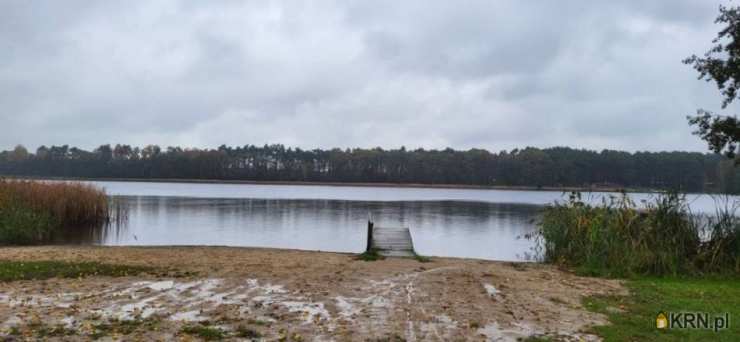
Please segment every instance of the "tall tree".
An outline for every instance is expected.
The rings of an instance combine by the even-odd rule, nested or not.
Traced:
[[[66,146],[41,146],[34,154],[20,147],[10,151],[0,151],[0,175],[109,178],[206,179],[273,181],[404,183],[562,187],[590,187],[595,186],[674,189],[699,192],[704,191],[740,192],[740,168],[734,169],[731,161],[726,160],[720,165],[721,157],[713,154],[681,152],[650,152],[590,151],[560,147],[545,149],[532,148],[494,153],[480,149],[461,150],[390,149],[323,149],[305,150],[277,145],[232,147],[222,146],[216,149],[169,147],[164,150],[154,144],[141,148],[118,144],[103,145],[92,151]]]
[[[740,87],[740,7],[736,6],[729,7],[720,5],[720,13],[714,23],[725,25],[712,41],[714,45],[701,57],[693,55],[682,62],[693,66],[699,74],[699,78],[708,81],[714,81],[723,97],[722,108],[724,109],[740,95],[738,91]],[[735,157],[740,139],[740,121],[734,116],[728,116],[716,115],[707,110],[699,109],[697,115],[688,117],[690,124],[696,126],[695,134],[699,136],[708,143],[710,149],[718,153],[723,153],[731,158]]]
[[[21,161],[25,160],[29,157],[29,153],[27,149],[22,145],[17,145],[9,154],[8,156],[9,160],[14,161]]]

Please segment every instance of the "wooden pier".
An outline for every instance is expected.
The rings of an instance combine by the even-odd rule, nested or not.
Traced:
[[[408,227],[376,227],[372,221],[368,221],[368,230],[367,251],[374,250],[383,256],[390,256],[411,257],[415,256],[412,238]]]

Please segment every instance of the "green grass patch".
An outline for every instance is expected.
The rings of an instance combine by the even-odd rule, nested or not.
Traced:
[[[156,329],[161,322],[158,317],[144,319],[140,318],[129,320],[121,320],[113,319],[106,323],[101,323],[94,325],[95,335],[100,336],[106,336],[112,334],[116,334],[129,335],[141,329],[142,330],[148,331]]]
[[[50,261],[6,261],[0,260],[0,281],[5,282],[23,280],[40,280],[52,278],[77,278],[91,276],[111,276],[115,277],[135,275],[146,272],[151,272],[153,269],[147,267],[104,264],[96,262],[72,262]]]
[[[550,342],[554,340],[551,337],[547,336],[540,336],[536,335],[534,336],[530,336],[525,338],[521,338],[516,341],[525,342]]]
[[[660,278],[646,277],[627,280],[626,285],[630,291],[629,296],[593,296],[584,299],[583,304],[587,309],[607,315],[611,324],[592,328],[592,331],[608,341],[736,341],[740,340],[740,278],[735,277],[691,278]],[[711,330],[687,329],[656,329],[656,316],[661,311],[670,312],[707,312],[711,317],[729,312],[730,318],[729,328],[715,332]]]
[[[374,261],[386,259],[381,255],[380,255],[376,249],[371,249],[369,250],[364,252],[364,253],[357,255],[356,259],[358,260],[367,261]]]
[[[419,262],[424,263],[430,262],[432,261],[431,258],[418,254],[414,251],[413,254],[413,258]]]
[[[226,336],[226,332],[221,329],[203,325],[189,325],[182,328],[179,332],[186,334],[199,337],[207,341],[224,339]]]
[[[68,328],[60,324],[55,326],[42,326],[35,328],[35,332],[37,337],[42,338],[55,337],[72,336],[77,334],[76,330]]]
[[[92,331],[86,336],[94,340],[107,336],[116,335],[129,335],[139,331],[139,332],[156,330],[161,322],[157,316],[144,319],[140,318],[129,320],[121,320],[113,319],[107,322],[102,322],[92,325]],[[50,338],[56,337],[75,336],[81,333],[74,329],[68,328],[61,324],[53,325],[46,325],[40,322],[28,324],[27,329],[27,334],[32,334],[39,338],[44,340]]]
[[[15,326],[11,326],[8,331],[8,334],[11,336],[20,336],[22,332],[21,331],[19,327]]]

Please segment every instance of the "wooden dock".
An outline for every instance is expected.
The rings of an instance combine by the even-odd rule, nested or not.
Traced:
[[[368,235],[367,250],[376,250],[380,255],[385,256],[413,257],[415,255],[412,238],[408,227],[381,227],[375,226],[373,222],[369,220],[368,225]]]

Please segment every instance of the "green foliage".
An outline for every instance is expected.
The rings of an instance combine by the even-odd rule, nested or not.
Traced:
[[[236,328],[235,334],[236,336],[241,338],[254,339],[261,338],[262,334],[256,330],[244,326],[240,326]]]
[[[34,153],[0,152],[0,174],[27,176],[140,179],[218,180],[235,181],[296,181],[300,182],[425,184],[543,188],[630,188],[675,189],[691,192],[740,190],[720,188],[717,169],[722,157],[709,154],[686,152],[628,152],[608,150],[596,151],[558,147],[543,149],[530,147],[494,153],[481,149],[462,150],[390,149],[356,149],[306,150],[276,144],[261,146],[248,145],[235,147],[221,146],[216,149],[201,149],[173,147],[165,150],[153,145],[141,148],[124,145],[104,145],[92,151],[64,146],[41,147]]]
[[[363,253],[356,256],[357,261],[358,260],[367,261],[373,261],[382,260],[385,258],[381,255],[380,255],[376,249],[371,249]]]
[[[429,257],[418,254],[414,251],[413,254],[414,259],[418,261],[418,262],[425,263],[433,261]]]
[[[535,335],[536,336],[531,336],[524,338],[519,339],[516,341],[523,342],[548,342],[553,341],[553,339],[547,336],[543,336]]]
[[[43,339],[50,337],[57,337],[72,336],[77,334],[77,331],[73,329],[70,329],[61,324],[53,326],[40,326],[35,328],[36,336]]]
[[[199,337],[206,341],[215,340],[220,340],[226,338],[226,333],[222,330],[217,328],[201,325],[189,325],[181,328],[181,333],[183,333]]]
[[[724,98],[722,105],[724,108],[738,96],[738,89],[740,89],[740,47],[735,40],[740,36],[740,8],[736,6],[728,7],[721,4],[719,9],[720,13],[714,23],[725,25],[712,42],[715,44],[701,57],[694,55],[684,60],[684,63],[692,65],[699,74],[699,78],[709,81],[715,81]]]
[[[626,282],[630,296],[595,296],[584,298],[583,303],[587,309],[604,314],[609,318],[610,324],[592,328],[593,332],[604,338],[605,341],[736,341],[740,338],[740,324],[737,324],[737,319],[740,315],[740,278],[637,278]],[[706,312],[712,314],[730,313],[730,329],[718,332],[703,330],[683,330],[679,329],[659,330],[655,327],[655,318],[659,311],[672,312]]]
[[[103,264],[95,262],[76,262],[78,263],[55,261],[8,261],[0,260],[0,281],[6,282],[10,281],[27,280],[42,280],[56,277],[61,278],[77,278],[89,276],[110,276],[115,277],[135,275],[144,272],[149,272],[153,270],[147,267]]]
[[[701,243],[699,253],[697,256],[697,266],[706,272],[720,273],[734,269],[735,273],[740,273],[740,220],[736,215],[737,207],[737,203],[729,205],[726,201],[724,206],[718,207],[714,216],[708,223],[709,228],[703,232],[706,236],[706,240]]]
[[[37,243],[48,239],[53,231],[54,222],[50,215],[46,213],[36,211],[28,207],[15,203],[7,203],[0,206],[0,244],[16,244],[20,245]]]
[[[740,249],[737,244],[740,233],[740,222],[731,208],[720,209],[715,218],[704,218],[691,215],[684,197],[676,194],[660,195],[640,209],[625,195],[614,197],[598,206],[587,205],[580,201],[580,194],[573,193],[568,203],[556,203],[545,208],[539,230],[535,236],[539,241],[545,261],[575,268],[581,274],[606,276],[665,275],[708,273],[725,273],[740,272]]]
[[[738,97],[738,90],[740,86],[740,45],[736,40],[740,35],[740,7],[735,6],[729,7],[720,5],[720,13],[714,23],[725,25],[712,42],[714,45],[701,57],[694,55],[682,61],[686,64],[692,65],[699,74],[699,79],[704,79],[708,81],[714,81],[723,97],[722,108],[724,108]],[[710,149],[717,153],[724,152],[729,158],[734,158],[740,138],[740,123],[735,116],[720,116],[699,108],[696,116],[689,116],[689,123],[698,127],[694,133],[699,136],[708,143]]]
[[[716,153],[723,153],[729,158],[733,158],[736,156],[737,146],[740,141],[740,122],[736,117],[716,115],[706,110],[698,109],[696,116],[688,116],[689,124],[697,127],[693,134],[700,137],[708,143],[710,149]]]
[[[116,319],[111,319],[110,321],[98,323],[92,326],[93,330],[88,336],[94,340],[99,339],[103,337],[115,334],[118,335],[129,335],[139,331],[149,331],[157,329],[162,320],[155,316],[144,319],[140,318],[120,320]]]

